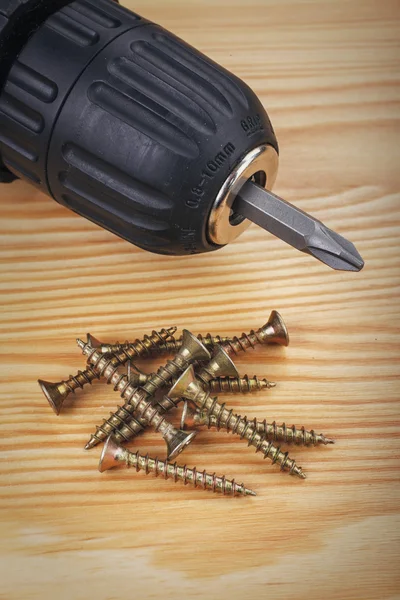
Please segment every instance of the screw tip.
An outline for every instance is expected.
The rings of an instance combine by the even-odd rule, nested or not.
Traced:
[[[256,496],[257,496],[256,492],[248,488],[245,488],[245,495]]]
[[[299,477],[303,479],[307,479],[307,476],[304,472],[300,472],[299,475]]]
[[[77,338],[76,341],[77,344],[82,350],[85,346],[85,341],[84,343],[81,339]]]
[[[90,440],[87,443],[84,448],[85,450],[89,450],[93,448],[99,443],[97,439],[93,436],[92,436]]]
[[[330,438],[324,438],[324,444],[326,445],[331,444],[335,444],[335,440]]]

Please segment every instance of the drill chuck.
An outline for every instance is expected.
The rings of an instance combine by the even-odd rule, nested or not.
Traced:
[[[170,33],[110,0],[76,0],[72,2],[15,2],[20,12],[33,11],[37,19],[33,32],[26,31],[26,38],[13,60],[7,59],[8,73],[4,72],[0,100],[0,153],[3,164],[14,175],[28,181],[67,207],[144,249],[163,254],[190,254],[214,250],[240,234],[249,222],[233,225],[229,205],[241,183],[254,176],[259,183],[272,182],[276,175],[278,146],[269,119],[259,100],[246,84]],[[0,15],[8,5],[10,0],[0,0]]]
[[[274,184],[278,167],[278,144],[269,118],[257,96],[244,82],[169,32],[110,0],[0,0],[0,182],[6,183],[18,178],[24,179],[63,205],[143,249],[162,254],[181,255],[213,251],[232,241],[249,226],[249,218],[295,247],[338,269],[359,270],[363,263],[354,246],[309,216],[267,192]]]

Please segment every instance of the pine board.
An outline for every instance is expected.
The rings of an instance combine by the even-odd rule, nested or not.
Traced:
[[[214,254],[185,258],[160,257],[143,252],[73,214],[21,181],[1,188],[0,261],[1,312],[0,320],[1,500],[1,596],[4,600],[159,598],[199,598],[243,600],[252,597],[291,600],[393,600],[399,597],[399,452],[400,182],[399,3],[395,0],[249,0],[214,0],[162,1],[126,0],[125,4],[176,33],[246,80],[262,98],[274,125],[281,147],[280,171],[275,190],[355,242],[367,265],[360,274],[333,272],[253,227],[234,243]],[[240,413],[313,428],[337,439],[334,447],[310,449],[295,448],[291,453],[309,475],[305,482],[286,477],[231,435],[203,431],[183,456],[187,464],[236,478],[257,491],[257,498],[228,499],[122,469],[102,474],[97,471],[99,447],[89,453],[81,449],[95,426],[118,402],[112,389],[97,382],[87,393],[78,393],[58,418],[51,412],[37,385],[37,377],[57,381],[85,365],[73,341],[89,332],[106,341],[138,337],[154,328],[176,324],[196,332],[234,334],[262,325],[274,307],[283,314],[292,339],[288,349],[268,347],[237,357],[241,373],[265,375],[279,383],[274,390],[250,396],[228,396],[223,399]],[[165,447],[156,433],[148,432],[132,447],[162,457]],[[146,369],[157,365],[139,363]]]

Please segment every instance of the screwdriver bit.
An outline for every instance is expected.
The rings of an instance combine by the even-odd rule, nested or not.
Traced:
[[[320,221],[253,182],[248,180],[241,189],[233,207],[234,211],[247,218],[300,251],[311,255],[335,270],[354,271],[360,271],[364,265],[363,260],[353,244],[345,238],[328,228]]]

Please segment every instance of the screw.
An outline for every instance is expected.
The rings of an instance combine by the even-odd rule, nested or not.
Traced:
[[[275,422],[267,424],[266,420],[260,421],[254,419],[248,422],[255,428],[257,432],[271,441],[297,445],[302,446],[310,446],[334,444],[334,440],[326,437],[322,434],[316,434],[313,430],[309,431],[302,427],[298,430],[294,425],[287,427],[285,423],[279,425]],[[222,424],[217,417],[211,417],[207,412],[190,406],[188,401],[185,401],[181,418],[181,429],[190,429],[201,426],[220,429]],[[239,415],[233,415],[235,418]]]
[[[234,337],[231,342],[225,342],[224,347],[228,354],[236,354],[239,352],[245,351],[250,348],[254,348],[255,345],[262,344],[276,344],[285,346],[289,346],[289,335],[287,329],[281,316],[278,312],[274,310],[271,313],[267,323],[256,331],[251,330],[249,334],[243,333],[240,338]]]
[[[251,378],[246,375],[240,378],[226,377],[219,377],[214,379],[209,382],[208,386],[203,386],[208,389],[213,393],[240,393],[244,394],[259,391],[276,387],[276,383],[263,378],[261,379],[256,376]]]
[[[281,469],[287,471],[291,474],[302,478],[306,477],[301,468],[296,465],[295,461],[289,458],[288,453],[284,453],[278,448],[273,445],[271,441],[266,440],[246,418],[234,415],[232,410],[226,409],[224,404],[218,403],[217,398],[211,398],[210,393],[203,390],[200,383],[196,379],[193,368],[189,367],[180,377],[171,389],[169,395],[171,399],[182,397],[192,401],[202,410],[206,410],[210,416],[217,418],[220,424],[228,431],[248,440],[248,445],[252,445],[256,448],[256,452],[261,451],[265,458],[270,458],[273,464],[277,463]]]
[[[251,379],[247,374],[242,377],[224,376],[212,378],[209,382],[202,380],[204,389],[210,390],[213,393],[221,394],[222,393],[229,393],[234,394],[239,393],[243,394],[255,392],[276,387],[276,383],[270,381],[265,378],[260,378],[255,375]],[[141,371],[130,361],[128,363],[127,374],[130,381],[136,387],[141,387],[146,383],[150,375],[146,374]],[[195,375],[199,379],[201,376],[201,371]],[[172,382],[175,383],[175,378]]]
[[[267,323],[256,331],[251,330],[249,334],[243,333],[240,338],[236,337],[232,338],[228,337],[214,336],[208,333],[205,337],[198,333],[198,338],[208,349],[212,349],[214,346],[223,345],[229,354],[235,354],[253,347],[258,344],[276,344],[285,346],[289,346],[289,335],[287,329],[281,316],[276,310],[272,311]],[[127,341],[123,344],[117,343],[112,345],[103,343],[92,336],[90,336],[93,347],[103,353],[112,353],[123,352],[129,350],[132,344]],[[176,339],[171,335],[172,339],[167,341],[165,345],[162,349],[167,352],[177,352],[182,344],[182,336]]]
[[[191,469],[186,466],[180,466],[176,463],[173,464],[146,456],[140,455],[139,452],[133,453],[119,445],[111,435],[107,440],[103,448],[99,464],[99,471],[102,472],[111,468],[122,462],[126,463],[127,467],[134,467],[138,473],[141,470],[148,474],[152,471],[156,476],[160,475],[167,479],[172,479],[176,482],[180,479],[185,485],[192,484],[195,488],[200,487],[205,490],[209,490],[227,495],[256,496],[255,492],[247,488],[242,484],[238,484],[233,480],[228,480],[224,477],[220,477],[206,473],[206,471],[199,471],[195,468]]]
[[[78,371],[76,375],[70,375],[68,380],[54,383],[38,379],[38,382],[46,398],[56,414],[59,415],[64,402],[70,393],[74,393],[78,389],[82,389],[87,384],[91,384],[96,379],[100,379],[100,374],[89,365],[84,371]],[[132,346],[135,350],[137,356],[145,356],[150,354],[152,348],[160,347],[169,338],[176,332],[177,327],[172,327],[168,329],[163,329],[158,332],[154,330],[150,336],[146,336],[141,340],[136,340]],[[87,337],[88,341],[87,346],[91,347],[92,336],[88,333]],[[120,364],[127,362],[124,355],[120,357]]]
[[[138,418],[144,419],[158,431],[162,433],[163,437],[166,442],[169,458],[174,457],[181,452],[192,440],[194,436],[178,430],[164,418],[152,403],[151,398],[158,389],[162,387],[187,368],[190,363],[196,360],[204,360],[210,357],[208,350],[188,331],[184,329],[183,343],[179,351],[173,359],[168,361],[165,367],[160,367],[157,372],[151,376],[142,388],[135,388],[130,382],[127,375],[119,375],[117,371],[120,362],[117,355],[110,357],[90,348],[79,339],[78,344],[89,361],[100,374],[107,378],[108,382],[114,384],[114,390],[120,392],[121,396],[126,400],[126,404],[115,412],[98,428],[85,447],[85,449],[90,449],[105,439],[117,429],[120,429],[135,411]]]
[[[107,354],[121,352],[127,350],[131,346],[131,342],[127,341],[125,343],[105,344],[101,342],[89,334],[90,340],[93,346],[101,352]],[[232,341],[230,337],[212,336],[209,332],[204,336],[198,333],[197,337],[209,351],[211,350],[217,345],[228,343]],[[167,351],[177,353],[182,344],[183,336],[180,337],[167,342]]]

